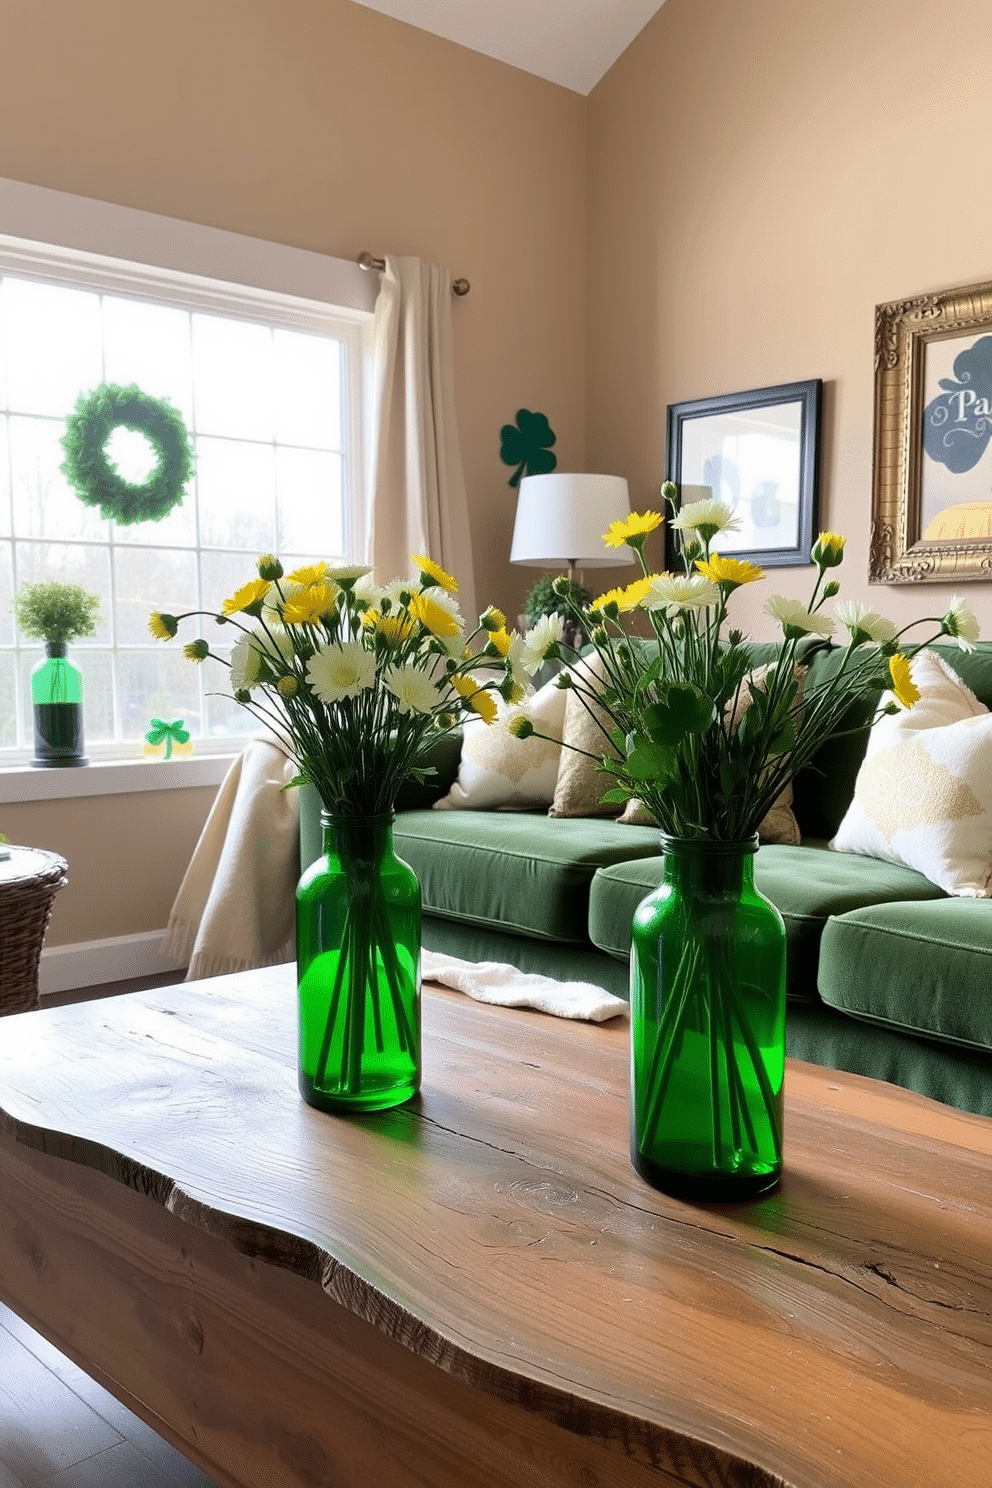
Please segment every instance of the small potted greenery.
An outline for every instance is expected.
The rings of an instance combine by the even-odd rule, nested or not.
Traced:
[[[15,597],[13,607],[18,629],[24,638],[44,640],[47,658],[34,667],[31,679],[34,725],[34,755],[30,764],[40,767],[74,767],[89,763],[83,753],[82,677],[78,668],[66,658],[69,642],[95,633],[100,602],[99,597],[76,584],[53,580],[24,584]]]

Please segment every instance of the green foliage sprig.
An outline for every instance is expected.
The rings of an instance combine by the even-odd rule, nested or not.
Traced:
[[[48,642],[65,643],[94,634],[99,616],[100,598],[78,585],[55,580],[26,583],[20,588],[12,604],[19,632],[28,639],[42,639]]]
[[[123,525],[161,519],[181,501],[193,468],[193,449],[183,417],[168,400],[153,398],[133,384],[126,386],[103,383],[89,393],[81,395],[67,421],[61,443],[66,456],[61,469],[81,501],[99,508],[103,516]],[[108,456],[105,445],[118,426],[142,434],[152,446],[157,462],[145,483],[136,484],[125,479]]]

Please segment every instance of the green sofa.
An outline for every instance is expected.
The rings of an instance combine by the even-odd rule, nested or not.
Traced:
[[[867,742],[866,709],[846,720],[854,732],[831,739],[794,783],[794,810],[802,832],[802,846],[762,845],[756,857],[755,882],[782,913],[787,933],[788,1050],[797,1058],[890,1081],[963,1109],[992,1116],[992,900],[950,897],[911,868],[827,849],[848,805]],[[552,976],[588,980],[624,997],[628,993],[630,926],[635,905],[662,880],[658,830],[600,818],[552,818],[542,812],[433,810],[430,803],[445,793],[457,775],[459,740],[454,735],[438,751],[430,791],[420,786],[400,803],[395,826],[396,851],[415,869],[423,888],[424,947],[468,959],[501,961]],[[992,643],[981,643],[972,654],[935,646],[986,706],[992,707]],[[812,681],[837,664],[839,651],[826,649],[809,661]],[[303,861],[316,857],[315,815],[308,811],[303,831]],[[754,647],[757,665],[768,648]]]

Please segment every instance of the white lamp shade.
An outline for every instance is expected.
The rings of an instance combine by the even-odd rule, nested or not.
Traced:
[[[598,568],[633,563],[634,555],[626,546],[618,549],[606,546],[602,537],[614,520],[625,521],[630,514],[627,480],[618,476],[556,472],[525,477],[520,481],[510,562],[536,567],[557,567],[571,564]]]

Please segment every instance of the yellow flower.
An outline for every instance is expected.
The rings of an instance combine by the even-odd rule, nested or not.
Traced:
[[[488,632],[493,633],[506,629],[506,618],[504,613],[494,606],[489,606],[480,617],[480,626]]]
[[[633,581],[622,590],[617,591],[617,602],[621,610],[628,610],[636,608],[650,591],[652,580],[652,575]]]
[[[608,546],[618,547],[624,544],[637,548],[642,546],[646,535],[657,528],[663,520],[662,515],[654,511],[640,514],[634,513],[624,521],[614,521],[602,539]]]
[[[278,693],[284,698],[290,698],[295,697],[299,689],[298,679],[293,674],[284,674],[278,681],[276,685]]]
[[[889,660],[889,668],[892,681],[892,690],[896,699],[904,708],[909,709],[920,699],[921,693],[912,680],[910,664],[902,653],[896,653]]]
[[[386,645],[392,648],[398,647],[405,641],[410,638],[414,631],[414,623],[408,616],[382,616],[375,614],[374,626],[376,635],[382,638]]]
[[[322,584],[328,569],[326,562],[321,562],[314,565],[299,568],[287,576],[287,583],[298,584],[305,586],[312,586]]]
[[[696,560],[695,566],[698,571],[714,583],[734,589],[744,584],[762,579],[764,575],[761,568],[746,561],[734,559],[713,553],[708,560]]]
[[[448,574],[443,568],[428,557],[421,555],[411,555],[411,560],[419,569],[422,576],[431,580],[453,594],[457,593],[459,585],[457,580]]]
[[[282,608],[282,618],[285,624],[314,624],[334,611],[336,604],[336,590],[325,584],[317,584],[292,594]]]
[[[501,657],[506,657],[510,649],[512,642],[512,638],[506,630],[504,622],[504,626],[496,630],[490,632],[488,636],[488,641],[495,646]]]
[[[491,692],[484,690],[478,680],[471,676],[451,675],[449,681],[454,689],[487,724],[491,724],[496,717],[497,707]]]
[[[441,605],[424,594],[413,594],[410,601],[409,611],[420,624],[432,634],[438,637],[451,637],[457,635],[461,628],[457,618]]]
[[[200,663],[208,657],[209,653],[209,643],[202,639],[198,639],[185,645],[183,651],[186,658],[193,662]]]
[[[845,543],[845,538],[841,535],[831,532],[821,532],[812,551],[812,560],[822,569],[837,566],[842,562]]]
[[[178,623],[175,617],[169,614],[154,612],[149,616],[148,628],[154,639],[167,640],[172,638],[178,633]]]
[[[589,610],[604,611],[610,604],[616,604],[619,609],[625,593],[624,589],[614,588],[593,599],[589,606]]]
[[[235,594],[224,600],[222,608],[225,615],[251,611],[254,607],[257,611],[269,590],[271,586],[269,581],[260,578],[240,587]]]
[[[622,588],[613,588],[590,602],[589,609],[604,612],[607,606],[615,604],[619,611],[629,610],[637,607],[649,591],[651,578],[641,578]]]

